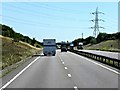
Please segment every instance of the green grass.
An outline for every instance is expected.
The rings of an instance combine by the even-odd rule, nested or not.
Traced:
[[[84,49],[93,50],[100,49],[98,50],[107,51],[116,52],[120,52],[120,49],[117,49],[120,47],[118,41],[119,40],[107,40],[109,41],[104,41],[98,44],[90,45],[91,44],[84,46]]]
[[[4,37],[0,37],[2,40],[2,65],[0,62],[0,67],[2,67],[2,69],[3,69],[20,61],[36,53],[40,51],[42,49],[34,47],[25,43],[17,42],[13,42],[12,39]]]

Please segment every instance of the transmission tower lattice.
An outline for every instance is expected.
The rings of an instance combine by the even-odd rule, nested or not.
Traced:
[[[100,19],[98,19],[98,14],[105,14],[103,13],[98,11],[98,7],[97,7],[95,12],[91,13],[91,14],[95,15],[95,19],[89,21],[95,22],[95,23],[94,27],[89,27],[92,29],[94,29],[93,34],[94,37],[96,38],[98,36],[99,32],[99,28],[103,28],[104,30],[104,27],[99,26],[99,21],[103,21],[104,23],[104,20]]]

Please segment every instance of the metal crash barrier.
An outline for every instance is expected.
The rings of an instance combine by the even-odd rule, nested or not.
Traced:
[[[120,60],[118,59],[108,57],[104,56],[91,53],[82,51],[72,50],[68,49],[68,51],[73,52],[80,55],[84,56],[88,58],[90,58],[105,64],[109,65],[118,69],[120,69]]]

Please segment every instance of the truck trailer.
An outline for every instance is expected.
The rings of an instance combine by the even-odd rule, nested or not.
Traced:
[[[56,39],[43,39],[43,52],[44,56],[46,56],[50,55],[55,56],[56,52]]]

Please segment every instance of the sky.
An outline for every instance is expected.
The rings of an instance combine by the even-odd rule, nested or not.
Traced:
[[[0,14],[0,23],[7,25],[13,28],[14,30],[15,31],[31,38],[34,38],[42,43],[43,39],[50,38],[54,38],[58,41],[57,42],[65,41],[69,41],[70,42],[78,38],[81,38],[83,32],[83,38],[85,38],[89,36],[93,36],[93,33],[94,29],[90,29],[90,27],[93,27],[95,23],[90,21],[90,20],[95,19],[95,15],[90,14],[93,12],[95,12],[97,6],[99,12],[103,12],[105,14],[100,14],[98,15],[99,19],[101,19],[105,20],[105,22],[99,21],[99,26],[101,26],[105,28],[106,29],[100,29],[99,28],[100,32],[110,33],[114,33],[118,32],[118,2],[2,2],[2,11]]]

